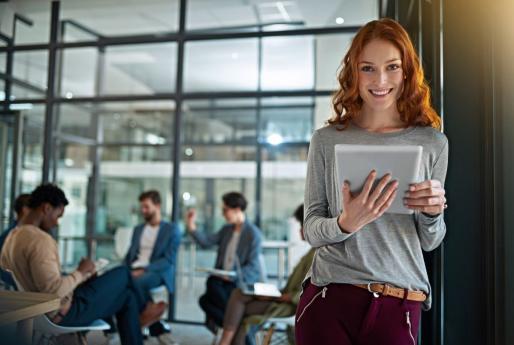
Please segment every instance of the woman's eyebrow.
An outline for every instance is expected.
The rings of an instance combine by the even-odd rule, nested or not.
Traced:
[[[391,59],[385,62],[385,63],[389,63],[395,61],[401,61],[401,59],[399,58],[394,58],[392,59]],[[374,65],[374,63],[372,62],[366,61],[362,61],[358,63],[363,64],[367,64]]]

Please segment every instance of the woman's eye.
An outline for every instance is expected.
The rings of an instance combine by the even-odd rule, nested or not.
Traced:
[[[400,65],[396,64],[393,64],[388,66],[389,68],[389,70],[396,70],[400,68]]]
[[[370,66],[363,66],[362,68],[361,66],[361,71],[365,72],[369,72],[373,71],[373,68]]]

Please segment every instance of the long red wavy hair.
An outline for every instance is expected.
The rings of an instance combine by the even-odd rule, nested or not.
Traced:
[[[411,126],[430,126],[438,129],[442,128],[440,118],[431,105],[430,96],[430,90],[424,77],[423,69],[408,34],[402,26],[394,20],[386,18],[369,22],[357,32],[348,51],[343,60],[338,75],[339,88],[333,96],[332,102],[335,113],[327,122],[331,125],[336,125],[341,130],[346,128],[351,120],[359,115],[363,102],[359,94],[358,79],[359,71],[358,66],[359,58],[364,48],[370,41],[378,39],[390,42],[400,51],[402,62],[402,68],[405,76],[403,91],[397,101],[397,108],[406,127]]]

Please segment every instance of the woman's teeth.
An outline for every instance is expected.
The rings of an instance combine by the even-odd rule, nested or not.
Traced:
[[[391,89],[385,89],[383,90],[370,90],[370,92],[374,95],[379,96],[383,96],[391,92],[393,90]]]

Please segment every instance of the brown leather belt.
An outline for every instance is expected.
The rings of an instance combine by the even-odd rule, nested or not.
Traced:
[[[388,284],[371,283],[369,284],[353,284],[356,286],[367,290],[372,293],[377,293],[383,296],[390,296],[401,299],[405,299],[405,291],[407,291],[407,295],[406,299],[411,301],[424,302],[427,298],[426,294],[422,291],[418,291],[408,290],[400,288],[395,287]]]

